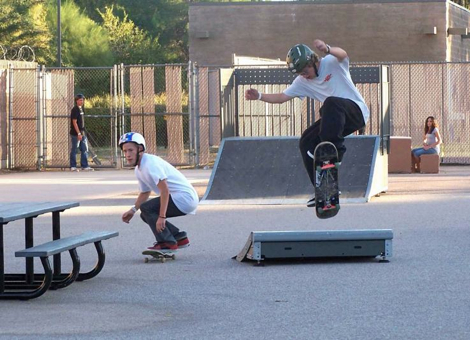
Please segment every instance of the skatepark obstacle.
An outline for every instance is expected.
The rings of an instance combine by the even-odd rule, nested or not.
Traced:
[[[247,260],[257,261],[257,265],[264,259],[300,258],[355,257],[368,257],[370,258],[381,257],[381,261],[387,262],[387,258],[392,257],[392,247],[393,231],[389,229],[374,229],[368,230],[363,229],[359,230],[340,230],[318,231],[253,231],[250,235],[244,247],[235,258],[240,262]]]
[[[303,204],[312,196],[314,191],[304,167],[298,147],[299,137],[230,137],[222,141],[206,192],[201,202],[203,204]],[[344,203],[351,202],[368,202],[370,198],[388,190],[388,157],[386,153],[382,154],[379,136],[350,136],[345,139],[346,152],[339,170],[339,187],[341,191],[340,201]]]

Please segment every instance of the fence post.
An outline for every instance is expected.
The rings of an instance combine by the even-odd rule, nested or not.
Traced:
[[[124,75],[125,69],[123,63],[121,63],[120,66],[120,89],[121,103],[120,121],[121,119],[120,126],[121,130],[119,133],[119,135],[123,134],[126,127],[125,126],[125,96]],[[121,167],[123,166],[122,162],[123,162],[122,158],[119,157],[120,161],[119,162]]]
[[[9,80],[9,88],[8,99],[9,103],[8,108],[8,137],[7,143],[8,147],[7,162],[7,168],[12,169],[14,163],[12,159],[13,151],[13,147],[12,143],[13,139],[13,103],[14,105],[13,98],[14,85],[13,80],[13,74],[14,66],[11,64],[9,64],[9,72],[8,76]]]
[[[200,140],[200,123],[199,100],[199,79],[198,77],[199,73],[199,69],[197,63],[194,63],[194,93],[193,91],[194,97],[194,109],[195,129],[194,147],[195,149],[195,166],[199,166]]]
[[[189,157],[188,161],[192,166],[196,167],[196,163],[195,159],[196,153],[194,145],[195,143],[195,133],[194,110],[194,103],[193,105],[194,97],[194,75],[193,64],[190,60],[188,63],[188,76],[187,74],[188,82],[188,97],[189,95],[188,101],[189,123],[190,130],[189,133]]]
[[[42,93],[41,89],[42,85],[42,66],[38,65],[36,70],[37,74],[36,95],[36,111],[37,141],[37,170],[41,170],[43,166],[44,157],[43,152],[43,136],[44,132],[42,123],[44,118],[42,112],[41,107],[42,109],[41,101]]]
[[[113,162],[114,166],[119,170],[122,166],[121,162],[119,161],[118,146],[119,131],[118,127],[119,123],[119,117],[118,110],[119,112],[118,101],[119,96],[118,87],[119,83],[118,82],[119,77],[118,76],[118,65],[114,65],[112,72],[112,80],[113,78],[112,85],[112,116],[114,121],[113,127],[113,131],[111,144],[114,151],[112,156],[114,157]]]

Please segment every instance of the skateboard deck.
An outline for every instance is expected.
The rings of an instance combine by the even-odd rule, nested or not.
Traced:
[[[166,262],[166,259],[170,259],[175,260],[175,252],[172,251],[164,252],[152,250],[145,250],[141,253],[144,255],[147,255],[151,257],[145,257],[143,262],[147,263],[154,260],[164,263]]]
[[[339,212],[340,206],[339,199],[338,176],[338,172],[340,164],[338,160],[338,153],[336,147],[331,142],[322,142],[316,147],[314,152],[315,190],[315,207],[317,218],[324,219],[334,217]]]

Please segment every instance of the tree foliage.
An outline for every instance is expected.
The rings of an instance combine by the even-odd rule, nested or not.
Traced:
[[[110,47],[108,34],[105,29],[85,15],[73,1],[69,0],[62,4],[61,8],[62,62],[63,66],[111,66],[114,62],[113,55]],[[55,36],[57,36],[57,6],[50,6],[48,13],[48,21]]]
[[[108,33],[110,45],[114,55],[114,58],[117,62],[127,64],[154,63],[158,62],[160,48],[157,38],[152,39],[146,32],[138,27],[129,19],[125,9],[120,9],[122,19],[118,16],[114,14],[114,6],[106,7],[104,12],[98,11],[103,21],[103,27]]]
[[[189,58],[188,35],[189,20],[188,16],[189,2],[229,2],[229,0],[131,0],[75,0],[86,12],[92,19],[101,21],[102,18],[96,18],[96,13],[115,4],[116,8],[124,9],[128,19],[141,29],[146,32],[153,41],[158,41],[159,44],[157,56],[162,59],[151,61],[157,63],[187,62]],[[122,19],[125,18],[122,13],[117,15]]]
[[[0,0],[0,44],[11,51],[8,55],[11,58],[16,58],[15,53],[17,53],[21,47],[26,45],[32,48],[35,54],[36,60],[41,63],[45,63],[50,62],[53,58],[51,49],[51,45],[52,36],[46,23],[46,11],[45,0]]]
[[[62,61],[64,66],[106,66],[115,63],[135,64],[140,63],[183,63],[189,61],[188,34],[188,18],[189,2],[227,2],[231,0],[62,0],[61,13]],[[30,45],[34,50],[39,62],[48,65],[57,65],[57,0],[0,0],[0,45]]]

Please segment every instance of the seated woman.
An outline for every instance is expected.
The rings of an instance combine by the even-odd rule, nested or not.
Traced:
[[[424,154],[440,154],[440,149],[439,145],[443,142],[442,141],[438,127],[438,124],[436,120],[433,116],[429,116],[426,120],[424,130],[424,136],[423,147],[419,148],[412,149],[412,169],[417,172],[421,171],[420,170],[420,156]]]

